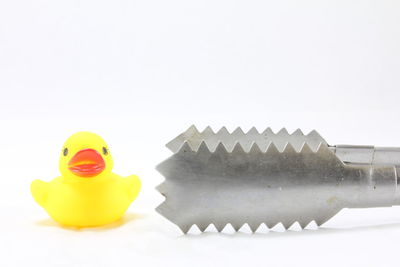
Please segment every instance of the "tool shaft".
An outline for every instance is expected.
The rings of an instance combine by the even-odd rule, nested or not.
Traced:
[[[354,191],[352,194],[346,193],[349,196],[358,196],[350,198],[348,202],[354,204],[348,207],[373,207],[386,206],[386,202],[389,206],[394,205],[400,205],[400,191],[398,188],[400,181],[400,148],[392,147],[357,146],[354,145],[338,145],[329,147],[332,152],[347,165],[354,165],[363,166],[370,170],[363,174],[363,182],[358,186],[361,187],[365,186],[364,190],[360,188],[355,188],[356,192],[360,191],[365,191],[359,197]]]

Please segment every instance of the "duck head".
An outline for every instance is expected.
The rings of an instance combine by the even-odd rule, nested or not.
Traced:
[[[102,177],[105,177],[110,174],[113,167],[113,161],[107,145],[101,137],[91,132],[78,132],[67,139],[63,146],[60,157],[59,164],[59,168],[61,173],[64,178],[69,179],[89,180],[98,179]]]

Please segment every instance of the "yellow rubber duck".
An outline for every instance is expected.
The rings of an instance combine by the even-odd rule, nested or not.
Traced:
[[[138,177],[134,175],[124,178],[116,174],[112,173],[113,161],[108,147],[103,139],[99,136],[90,132],[78,132],[70,137],[65,143],[61,152],[59,163],[59,168],[62,176],[56,178],[50,182],[46,182],[39,180],[33,181],[31,185],[31,192],[36,202],[44,208],[53,219],[62,225],[66,226],[81,227],[93,227],[108,224],[116,221],[120,219],[137,196],[141,187],[141,183]]]

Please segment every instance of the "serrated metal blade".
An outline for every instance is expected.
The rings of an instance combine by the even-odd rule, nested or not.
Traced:
[[[291,135],[284,128],[276,134],[269,130],[260,133],[254,128],[245,134],[239,127],[231,134],[224,127],[215,134],[210,127],[200,133],[194,126],[168,144],[175,153],[156,168],[167,179],[157,188],[167,199],[156,210],[165,217],[179,226],[185,234],[195,223],[202,232],[212,223],[221,232],[229,222],[237,232],[246,222],[254,233],[262,223],[271,228],[280,223],[288,230],[296,221],[303,228],[313,221],[320,225],[328,220],[344,207],[391,206],[399,198],[396,189],[397,179],[395,166],[356,165],[345,164],[326,143],[319,134],[314,131],[307,135],[303,134],[301,130],[297,130]]]
[[[317,150],[320,144],[328,144],[315,130],[306,135],[299,129],[291,134],[284,128],[277,133],[275,133],[269,128],[268,128],[260,134],[255,127],[252,128],[246,133],[239,127],[231,133],[223,126],[219,131],[215,132],[208,126],[200,133],[195,126],[191,126],[183,133],[168,143],[167,146],[173,153],[177,152],[184,142],[187,142],[190,147],[195,151],[199,148],[200,143],[204,141],[212,152],[214,151],[218,144],[221,143],[225,146],[228,151],[231,151],[236,143],[240,143],[245,151],[249,151],[253,143],[256,143],[262,151],[265,151],[271,143],[274,143],[281,152],[287,143],[291,143],[296,151],[300,151],[303,144],[306,143],[310,146],[313,151]]]

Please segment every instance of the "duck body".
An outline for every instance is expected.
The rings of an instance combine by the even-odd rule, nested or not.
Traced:
[[[34,197],[37,201],[55,221],[59,222],[61,225],[79,227],[93,227],[108,224],[117,221],[123,216],[130,205],[139,193],[140,187],[140,181],[137,176],[132,176],[124,178],[116,174],[112,173],[108,179],[104,179],[92,182],[78,183],[75,181],[69,181],[60,176],[45,185],[47,188],[47,193],[43,190],[38,189],[36,192],[42,192],[47,196],[41,199],[41,197]],[[39,185],[32,184],[32,188],[39,187],[42,182],[40,180]]]
[[[31,185],[31,191],[36,202],[46,210],[50,217],[62,225],[66,226],[81,227],[92,227],[104,225],[115,222],[120,219],[137,196],[140,190],[141,184],[139,178],[135,175],[123,177],[111,172],[112,162],[109,157],[109,153],[102,154],[103,161],[99,156],[101,155],[96,148],[87,148],[94,146],[89,144],[83,147],[79,145],[74,154],[65,160],[60,162],[60,168],[63,175],[54,179],[49,182],[44,182],[40,180],[35,180]],[[64,169],[63,164],[66,162],[69,167]],[[62,157],[67,157],[68,153],[63,152]]]

